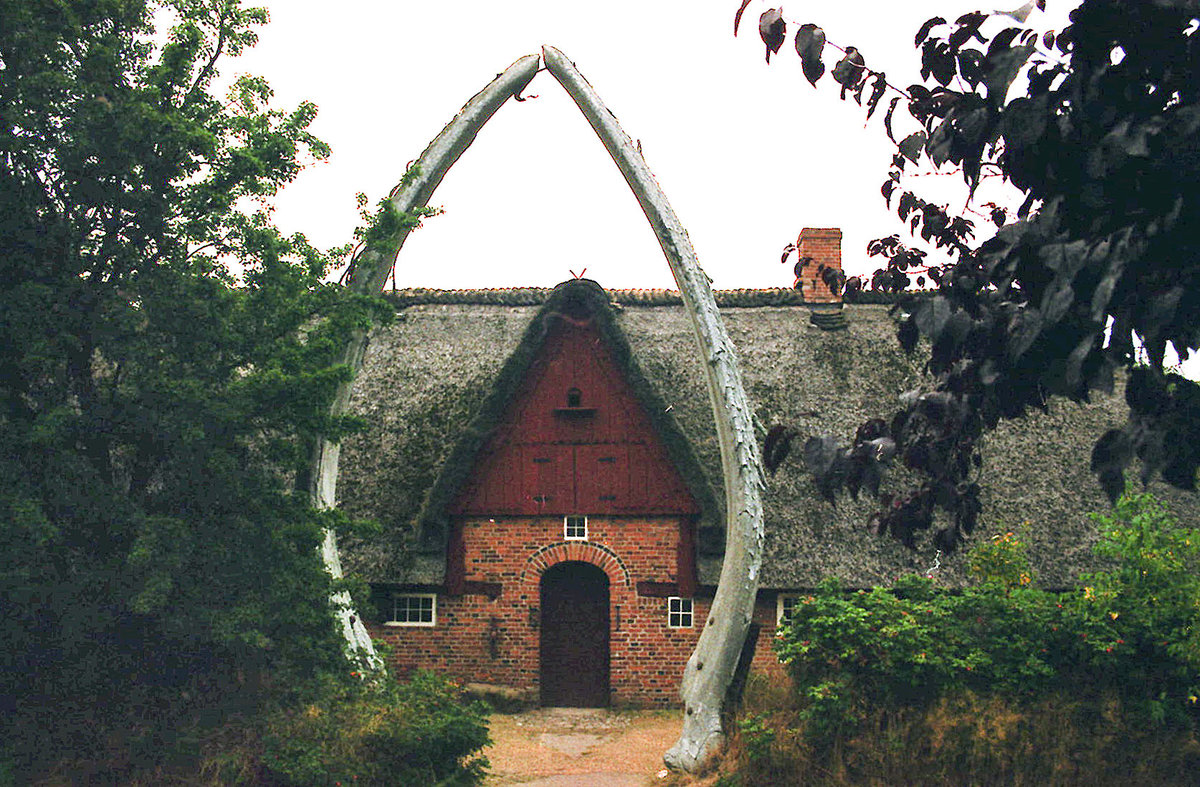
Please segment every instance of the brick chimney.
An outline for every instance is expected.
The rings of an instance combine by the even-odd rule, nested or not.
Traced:
[[[823,267],[842,270],[841,246],[842,233],[840,228],[804,228],[800,233],[796,244],[799,258],[813,258],[802,270],[800,280],[804,299],[811,309],[810,322],[825,330],[835,330],[847,327],[842,310],[842,293],[835,294],[822,280]]]
[[[813,261],[806,265],[801,275],[802,291],[805,301],[811,303],[841,303],[841,295],[836,295],[825,285],[818,272],[822,266],[842,270],[841,249],[842,234],[840,228],[804,228],[800,233],[796,243],[799,258],[811,257]]]

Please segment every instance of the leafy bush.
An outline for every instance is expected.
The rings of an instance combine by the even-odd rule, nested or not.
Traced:
[[[976,548],[968,563],[980,583],[961,592],[938,591],[926,577],[903,577],[893,589],[877,588],[846,594],[834,580],[823,583],[813,594],[801,599],[775,646],[796,681],[809,735],[823,736],[858,728],[871,708],[928,705],[964,689],[985,696],[1003,694],[1015,699],[1039,697],[1058,687],[1093,696],[1109,692],[1146,711],[1148,720],[1161,722],[1170,717],[1194,723],[1193,708],[1200,693],[1200,571],[1200,532],[1180,528],[1149,495],[1125,496],[1112,515],[1097,518],[1103,527],[1097,553],[1113,561],[1113,569],[1086,576],[1084,588],[1061,594],[1034,589],[1022,542],[1009,532]]]
[[[960,591],[939,590],[927,577],[903,576],[893,587],[847,592],[832,580],[800,599],[775,644],[794,681],[787,703],[750,685],[743,720],[731,737],[726,784],[997,783],[1191,783],[1200,761],[1198,733],[1200,676],[1200,531],[1180,527],[1150,495],[1126,494],[1111,513],[1095,517],[1101,529],[1096,553],[1109,561],[1109,569],[1082,577],[1081,587],[1061,594],[1035,588],[1023,541],[1010,531],[979,544],[966,559],[977,584]]]
[[[332,785],[472,785],[481,781],[488,761],[476,753],[490,743],[486,723],[486,709],[482,704],[465,702],[457,685],[431,672],[419,672],[407,683],[382,686],[329,686],[322,696],[298,710],[278,714],[265,737],[262,763],[268,775],[285,787],[312,787]]]
[[[1010,531],[1003,534],[996,534],[989,542],[984,542],[972,549],[967,558],[968,572],[981,584],[995,584],[1008,589],[1029,585],[1032,581],[1032,571],[1025,543]]]
[[[1146,688],[1155,704],[1168,699],[1167,708],[1153,708],[1155,714],[1178,708],[1182,702],[1194,707],[1200,694],[1200,530],[1180,527],[1150,494],[1125,494],[1110,514],[1093,516],[1102,530],[1096,553],[1115,562],[1111,570],[1083,576],[1084,589],[1076,598],[1076,609],[1093,634],[1089,641],[1093,663],[1107,668],[1118,666],[1127,684]]]

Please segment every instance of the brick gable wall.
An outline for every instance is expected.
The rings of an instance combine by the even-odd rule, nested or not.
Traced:
[[[564,560],[578,560],[599,566],[609,577],[610,700],[617,705],[668,707],[677,703],[679,675],[698,638],[710,601],[696,598],[692,629],[672,629],[667,626],[667,598],[638,594],[638,582],[675,585],[681,522],[679,518],[588,517],[589,541],[563,542],[563,518],[557,517],[466,519],[460,523],[464,553],[463,588],[480,592],[438,596],[437,625],[431,628],[371,625],[371,635],[391,645],[391,667],[401,676],[418,668],[431,668],[464,682],[490,683],[522,689],[537,697],[539,686],[539,582],[543,571]],[[482,591],[497,591],[491,598]]]
[[[539,696],[539,582],[543,572],[562,561],[584,561],[600,567],[609,578],[610,703],[618,706],[677,707],[679,681],[709,611],[711,598],[694,598],[694,626],[689,629],[668,628],[666,596],[678,580],[676,554],[683,522],[677,517],[588,517],[589,540],[564,542],[562,516],[528,518],[466,519],[458,523],[464,552],[463,595],[438,594],[436,627],[369,626],[373,637],[391,646],[390,666],[400,678],[419,668],[433,669],[459,681],[493,684],[524,690],[532,699]],[[757,670],[781,670],[771,651],[775,617],[774,597],[764,593],[756,608],[755,622],[761,626],[753,666]]]

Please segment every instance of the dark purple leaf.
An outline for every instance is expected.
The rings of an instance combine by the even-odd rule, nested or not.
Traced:
[[[898,182],[890,178],[889,180],[885,181],[881,188],[881,194],[884,196],[886,204],[890,207],[890,200],[893,192]]]
[[[832,267],[827,267],[819,273],[823,282],[834,295],[840,295],[845,284],[846,278],[845,274],[840,268]]]
[[[943,86],[948,85],[956,73],[956,58],[944,41],[930,40],[924,45],[922,53],[922,66],[921,73],[923,78],[927,78],[931,74],[937,82]]]
[[[887,87],[886,77],[884,72],[876,72],[872,87],[872,91],[867,102],[867,119],[869,120],[876,109],[879,102],[886,91]]]
[[[763,451],[763,460],[768,471],[773,475],[789,454],[791,441],[797,435],[796,431],[782,425],[775,425],[769,432],[764,442]]]
[[[928,139],[926,133],[922,131],[918,131],[911,134],[899,143],[899,149],[901,154],[914,163],[918,163],[919,158],[925,146]]]
[[[916,35],[914,42],[914,47],[919,47],[925,40],[929,34],[932,28],[938,25],[947,23],[945,19],[941,17],[934,17],[926,21],[921,27]]]
[[[769,65],[771,55],[779,51],[786,37],[786,23],[782,17],[782,9],[767,9],[760,17],[759,24],[760,36],[766,46],[766,60]]]
[[[897,96],[891,100],[889,107],[885,115],[884,123],[886,132],[890,140],[894,142],[896,141],[892,129],[892,118],[896,107],[901,97]]]
[[[1024,28],[1010,27],[996,35],[992,40],[989,46],[987,54],[991,56],[1000,50],[1009,48],[1012,43],[1019,34],[1025,32]]]
[[[795,243],[789,243],[784,247],[781,258],[781,263],[786,263],[788,258],[791,253],[797,251],[797,247]]]
[[[855,47],[851,46],[845,48],[845,55],[835,66],[831,74],[835,81],[843,86],[843,99],[847,90],[853,90],[857,88],[862,78],[865,67],[865,62],[862,56]]]
[[[915,350],[919,335],[915,322],[909,314],[900,321],[897,331],[897,338],[905,352],[910,353]]]
[[[734,26],[734,35],[736,37],[742,16],[745,10],[751,1],[752,0],[743,0],[738,10],[735,15]]]
[[[1090,465],[1110,501],[1114,502],[1125,490],[1124,469],[1133,457],[1132,445],[1125,431],[1118,429],[1111,429],[1102,436],[1093,448]]]
[[[819,27],[811,23],[802,25],[796,34],[795,45],[796,50],[801,59],[802,70],[806,79],[815,86],[816,82],[825,73],[825,66],[821,58],[826,39],[824,31]]]
[[[984,40],[979,33],[980,27],[988,16],[980,12],[972,12],[960,16],[956,21],[958,28],[949,36],[948,43],[951,50],[956,51],[973,36],[982,42]]]
[[[976,49],[964,49],[957,52],[958,69],[963,79],[969,84],[973,86],[977,85],[983,78],[982,64],[984,56],[982,52]]]

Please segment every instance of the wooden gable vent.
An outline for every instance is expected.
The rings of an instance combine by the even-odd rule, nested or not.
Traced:
[[[568,308],[544,315],[546,332],[541,346],[493,434],[477,454],[469,478],[448,510],[452,515],[517,516],[583,514],[641,515],[665,514],[696,515],[700,509],[668,456],[665,448],[592,317],[585,312]]]

